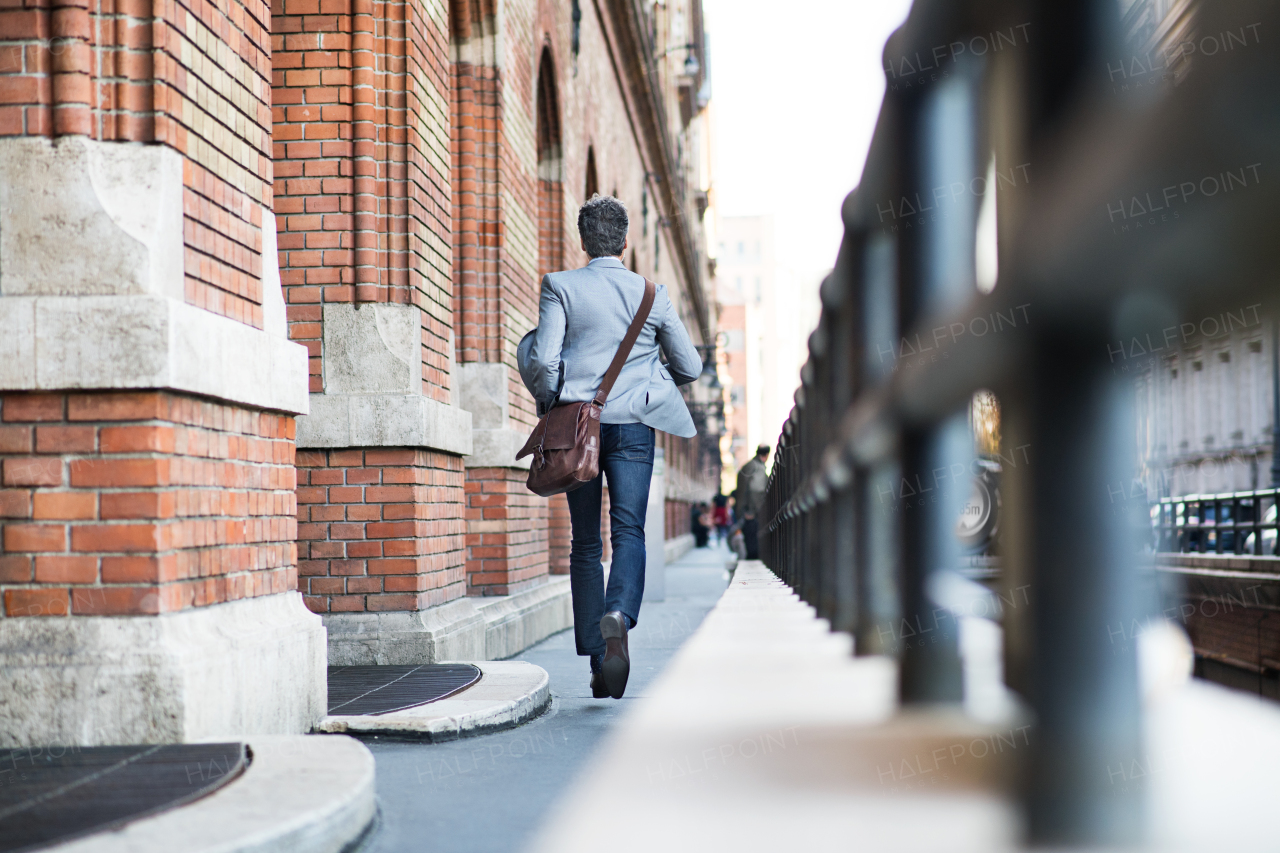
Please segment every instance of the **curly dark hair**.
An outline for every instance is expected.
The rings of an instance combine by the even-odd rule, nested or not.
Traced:
[[[611,196],[603,196],[597,193],[580,208],[578,216],[578,228],[587,254],[592,258],[621,255],[624,250],[629,227],[629,218],[625,205],[619,200]]]

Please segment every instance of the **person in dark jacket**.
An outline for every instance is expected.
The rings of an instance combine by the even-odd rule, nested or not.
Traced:
[[[747,462],[739,471],[737,479],[737,487],[734,494],[737,510],[741,519],[746,551],[746,560],[759,560],[759,514],[762,510],[768,483],[768,475],[765,467],[770,451],[770,446],[761,444],[758,448],[755,457]]]
[[[706,547],[709,541],[710,530],[706,522],[706,515],[708,511],[708,507],[705,502],[690,505],[690,527],[695,539],[695,547],[700,548]]]

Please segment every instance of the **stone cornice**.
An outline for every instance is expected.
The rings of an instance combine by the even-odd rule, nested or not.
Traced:
[[[0,391],[52,391],[120,389],[169,389],[275,411],[304,414],[308,411],[307,376],[307,349],[286,339],[173,299],[149,294],[139,295],[0,297]]]

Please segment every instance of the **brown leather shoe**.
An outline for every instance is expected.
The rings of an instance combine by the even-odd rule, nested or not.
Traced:
[[[602,666],[603,680],[610,696],[617,700],[623,697],[628,679],[630,663],[627,636],[627,618],[621,611],[611,611],[603,616],[600,623],[601,632],[606,642],[606,650]]]
[[[609,698],[610,694],[604,680],[602,673],[592,672],[590,684],[593,698],[598,699]]]

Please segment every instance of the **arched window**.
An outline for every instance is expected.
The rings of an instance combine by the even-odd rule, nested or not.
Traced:
[[[564,232],[561,139],[555,69],[549,48],[544,48],[540,60],[536,94],[536,130],[538,165],[538,234],[539,238],[538,267],[540,276],[564,268],[563,236]]]
[[[587,155],[586,176],[585,193],[583,197],[584,201],[589,200],[599,192],[599,186],[597,174],[597,170],[593,146],[589,146]]]

